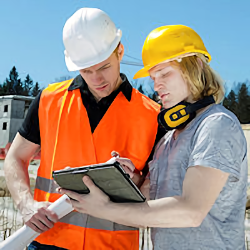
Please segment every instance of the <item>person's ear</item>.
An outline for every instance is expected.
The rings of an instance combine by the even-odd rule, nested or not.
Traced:
[[[122,43],[121,42],[118,48],[118,56],[120,63],[124,55],[124,47]]]

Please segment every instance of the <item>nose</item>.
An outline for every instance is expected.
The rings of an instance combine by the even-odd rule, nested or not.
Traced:
[[[160,89],[161,87],[161,84],[158,78],[156,77],[154,80],[154,89],[157,93]]]
[[[96,72],[92,74],[92,76],[91,81],[92,79],[93,84],[98,85],[102,83],[103,81],[103,77],[101,73],[100,72]]]

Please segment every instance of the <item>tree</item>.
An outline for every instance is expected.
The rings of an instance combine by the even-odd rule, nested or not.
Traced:
[[[3,95],[7,95],[22,94],[23,89],[21,80],[17,71],[15,65],[11,70],[9,74],[9,78],[6,78],[5,82],[3,83],[2,88]]]
[[[33,87],[31,95],[34,97],[38,95],[40,91],[40,88],[38,83],[37,81],[34,87]]]
[[[3,96],[5,92],[3,86],[3,84],[0,84],[0,96]]]
[[[244,83],[242,83],[238,93],[238,117],[241,123],[244,124],[250,123],[250,97],[248,93],[248,88],[246,84]]]
[[[27,96],[28,96],[32,93],[30,93],[33,87],[33,80],[31,79],[29,74],[28,74],[25,79],[23,83],[23,90],[22,95]]]
[[[234,91],[235,90],[231,90],[227,97],[226,96],[223,102],[223,105],[232,112],[238,117],[238,105],[236,95]]]

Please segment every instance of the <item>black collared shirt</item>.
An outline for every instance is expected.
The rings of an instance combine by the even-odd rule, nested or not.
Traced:
[[[117,90],[113,91],[110,95],[102,99],[97,103],[95,99],[81,75],[78,75],[72,82],[68,90],[71,91],[79,88],[81,93],[83,103],[86,109],[88,116],[91,128],[92,134],[95,129],[112,103],[118,94],[119,94],[121,91],[129,102],[131,99],[132,89],[133,89],[127,78],[124,74],[121,74],[122,83]],[[40,99],[42,90],[37,97],[32,102],[26,117],[22,125],[18,131],[22,137],[36,144],[40,145],[40,133],[38,112]],[[159,140],[166,132],[158,128],[158,131],[156,139],[155,146]],[[149,159],[150,160],[153,154],[153,150]]]
[[[91,128],[92,134],[106,112],[116,97],[121,91],[129,102],[131,99],[132,91],[132,87],[127,78],[124,74],[119,75],[121,76],[122,82],[118,89],[114,91],[108,96],[103,98],[98,102],[95,99],[92,93],[90,92],[88,87],[86,83],[81,76],[82,75],[78,75],[74,80],[69,88],[69,91],[80,88],[83,103],[87,111]]]
[[[90,91],[86,83],[80,74],[72,82],[68,90],[71,91],[75,89],[80,89],[82,100],[87,112],[91,128],[92,134],[106,112],[118,94],[122,91],[127,100],[131,101],[132,87],[127,78],[124,74],[121,74],[122,83],[119,88],[106,97],[101,99],[99,102],[96,101],[93,95]],[[21,127],[18,132],[26,139],[32,142],[40,145],[40,133],[38,113],[40,99],[42,90],[37,97],[32,102],[26,117]]]

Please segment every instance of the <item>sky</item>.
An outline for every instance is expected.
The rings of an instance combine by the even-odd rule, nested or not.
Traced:
[[[211,65],[229,85],[250,79],[250,67],[249,63],[250,51],[250,0],[176,0],[172,1],[166,0],[121,0],[117,1],[111,0],[34,0],[9,0],[0,2],[0,84],[4,81],[13,66],[16,66],[22,80],[28,74],[43,87],[64,76],[74,76],[78,73],[68,72],[64,59],[62,36],[63,27],[67,19],[78,9],[84,7],[93,7],[101,9],[107,13],[116,25],[123,32],[122,41],[125,47],[125,54],[138,59],[134,60],[125,55],[124,60],[128,61],[140,62],[143,43],[148,34],[154,29],[160,26],[175,24],[182,24],[193,28],[202,38],[207,49],[212,57]],[[121,65],[121,70],[132,81],[133,76],[141,67],[135,66]]]

